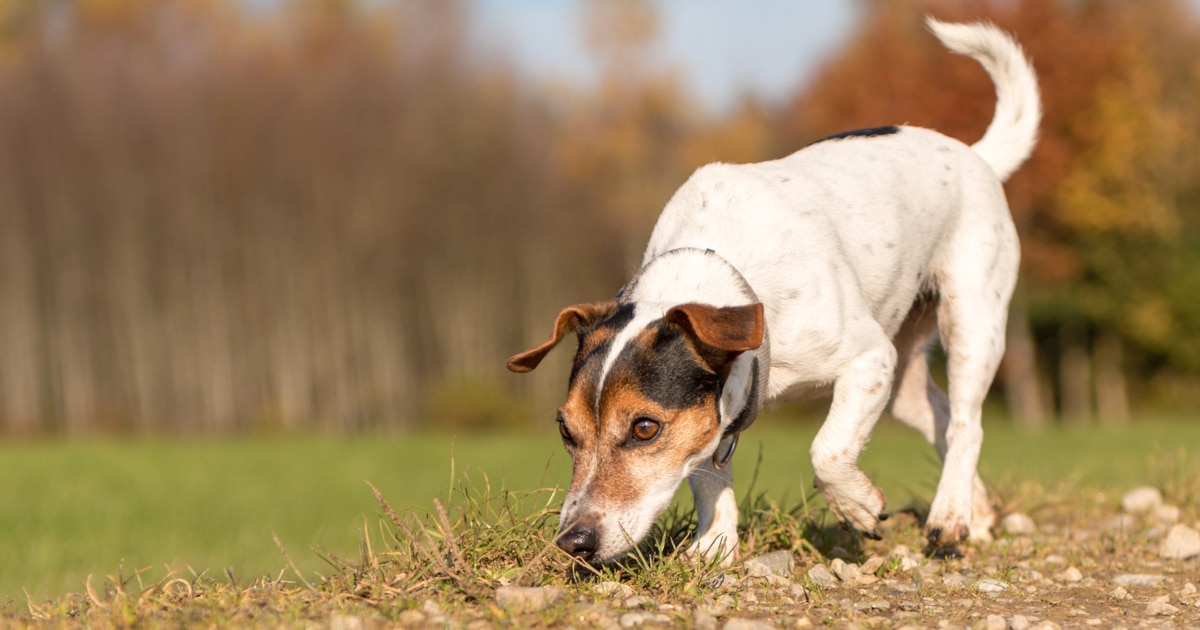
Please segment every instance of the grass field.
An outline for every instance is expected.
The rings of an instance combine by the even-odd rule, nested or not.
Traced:
[[[377,438],[244,439],[225,441],[20,442],[0,444],[0,602],[24,603],[26,591],[36,599],[80,591],[89,573],[99,582],[105,576],[149,567],[152,580],[172,569],[183,576],[204,571],[222,577],[228,568],[239,581],[279,573],[287,564],[271,537],[276,533],[299,569],[304,573],[332,571],[312,548],[317,544],[339,555],[356,556],[362,523],[378,524],[380,510],[363,480],[370,480],[396,509],[425,510],[467,478],[470,483],[518,491],[567,483],[570,463],[550,428],[538,435],[417,435]],[[1146,483],[1160,486],[1177,501],[1196,500],[1182,495],[1199,474],[1200,421],[1139,423],[1129,428],[1021,433],[997,422],[988,426],[981,466],[984,477],[1004,494],[1028,481],[1051,487],[1097,488],[1115,493]],[[755,490],[787,506],[812,495],[807,449],[817,426],[789,423],[766,417],[744,436],[736,461],[739,492],[745,495],[761,452]],[[861,463],[888,495],[890,509],[929,500],[939,469],[931,452],[915,434],[884,420]]]

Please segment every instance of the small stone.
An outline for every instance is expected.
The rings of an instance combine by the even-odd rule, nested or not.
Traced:
[[[1179,613],[1180,609],[1164,601],[1155,600],[1148,603],[1145,615],[1164,616],[1173,615]]]
[[[1175,523],[1180,520],[1181,512],[1179,507],[1173,505],[1165,504],[1158,507],[1153,510],[1153,517],[1157,520],[1163,523]]]
[[[329,625],[330,630],[361,630],[365,627],[362,618],[357,616],[343,615],[335,614],[330,616]]]
[[[847,563],[839,558],[835,558],[830,565],[830,569],[841,581],[854,584],[861,575],[861,570],[857,564]]]
[[[1044,620],[1030,626],[1030,630],[1061,630],[1062,626],[1054,621]]]
[[[424,624],[426,618],[424,614],[418,610],[410,609],[401,612],[397,616],[398,623],[402,626],[412,626]]]
[[[865,575],[871,575],[876,574],[885,562],[884,558],[877,556],[870,556],[861,566],[861,572]]]
[[[717,618],[701,609],[694,610],[692,618],[692,627],[696,630],[717,630],[718,624]]]
[[[629,609],[639,609],[652,610],[656,608],[658,604],[655,599],[644,595],[628,597],[624,602],[625,607]]]
[[[1109,598],[1119,601],[1132,600],[1133,596],[1122,586],[1118,586],[1108,593]]]
[[[942,584],[951,589],[964,589],[968,587],[970,581],[963,575],[956,572],[950,572],[942,575],[941,578]]]
[[[737,618],[731,618],[723,626],[724,630],[775,630],[776,626],[767,622],[753,619]]]
[[[801,601],[806,602],[810,601],[810,595],[807,589],[803,586],[797,583],[793,582],[788,587],[789,596],[799,602]]]
[[[1078,582],[1083,579],[1083,574],[1077,567],[1070,566],[1055,577],[1061,581],[1072,583]]]
[[[1140,513],[1149,512],[1162,505],[1163,501],[1160,491],[1156,488],[1148,486],[1143,486],[1132,489],[1122,497],[1121,504],[1122,508],[1127,512],[1132,513]]]
[[[830,589],[838,586],[838,581],[830,571],[822,565],[817,565],[808,570],[806,574],[812,585],[821,589]]]
[[[628,585],[613,581],[603,581],[593,587],[594,591],[599,595],[603,597],[619,597],[623,599],[630,597],[634,594],[634,589]]]
[[[794,627],[800,629],[813,628],[814,626],[812,621],[807,617],[800,617],[794,622]]]
[[[1004,517],[1001,524],[1003,531],[1014,536],[1026,536],[1034,534],[1037,528],[1032,518],[1026,514],[1018,512],[1014,512]]]
[[[1112,584],[1123,586],[1157,586],[1166,579],[1163,575],[1142,574],[1121,574],[1116,576],[1112,580]]]
[[[1174,524],[1160,543],[1158,552],[1161,557],[1169,559],[1184,559],[1200,555],[1200,533],[1184,524]]]
[[[984,630],[1008,630],[1008,624],[1003,616],[996,614],[991,614],[986,617],[984,625]]]
[[[978,583],[977,588],[978,592],[987,593],[1002,592],[1009,589],[1009,585],[1002,581],[990,578],[985,578]]]
[[[1028,630],[1031,625],[1030,621],[1024,616],[1019,614],[1013,616],[1009,621],[1009,627],[1013,630]]]
[[[744,565],[748,575],[753,576],[776,575],[784,577],[792,576],[794,568],[794,558],[791,552],[786,550],[771,552],[746,560]]]
[[[543,609],[554,603],[563,597],[566,592],[563,588],[549,586],[541,587],[500,586],[496,591],[496,601],[499,606],[511,612],[531,612]]]
[[[620,615],[618,622],[621,628],[631,628],[641,626],[647,621],[646,616],[644,612],[628,612]]]

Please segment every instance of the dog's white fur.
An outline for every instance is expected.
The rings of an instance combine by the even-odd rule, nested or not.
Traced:
[[[926,525],[933,544],[952,545],[967,537],[987,538],[995,517],[976,469],[982,441],[981,407],[1004,350],[1007,306],[1018,275],[1019,245],[1001,183],[1029,156],[1035,142],[1041,107],[1034,71],[1016,43],[996,28],[982,24],[946,24],[929,18],[928,27],[951,50],[978,59],[994,81],[997,93],[996,115],[983,138],[972,147],[933,131],[905,126],[889,134],[824,140],[780,160],[745,165],[713,164],[699,169],[668,202],[651,236],[641,270],[620,296],[636,305],[636,316],[614,341],[605,371],[637,331],[675,305],[696,302],[725,307],[762,302],[768,340],[735,362],[720,399],[722,429],[748,404],[754,361],[757,357],[763,398],[772,399],[834,394],[830,412],[811,447],[816,483],[838,520],[873,534],[884,511],[884,497],[856,464],[876,421],[885,410],[922,432],[945,463]],[[675,475],[649,482],[636,508],[604,515],[595,557],[603,561],[624,553],[647,532],[684,477],[690,479],[700,526],[692,551],[729,562],[736,550],[737,509],[730,470],[711,463],[720,435]],[[929,377],[926,350],[938,333],[948,356],[949,397]],[[587,479],[565,499],[563,523],[588,509],[579,499],[602,503],[603,497],[589,497]]]

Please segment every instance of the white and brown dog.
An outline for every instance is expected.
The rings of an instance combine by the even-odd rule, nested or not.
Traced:
[[[1034,71],[1014,40],[990,25],[942,23],[929,18],[928,26],[949,50],[975,58],[990,75],[998,92],[994,118],[982,139],[971,147],[934,131],[911,127],[883,127],[834,135],[780,160],[745,165],[713,164],[700,168],[669,200],[653,232],[640,270],[611,302],[569,306],[558,315],[551,339],[508,360],[511,371],[530,372],[565,335],[578,333],[579,343],[558,425],[573,462],[573,475],[561,514],[559,546],[579,559],[601,564],[625,556],[649,531],[685,477],[691,482],[699,529],[690,552],[727,563],[737,555],[737,510],[729,463],[738,435],[756,418],[764,400],[832,393],[831,409],[811,447],[816,484],[837,519],[872,537],[885,513],[885,497],[856,465],[873,427],[884,410],[922,432],[943,460],[943,470],[925,527],[931,545],[949,548],[968,538],[987,538],[995,516],[976,469],[982,441],[981,407],[1004,351],[1007,308],[1018,274],[1019,244],[1001,184],[1032,152],[1040,119],[1040,99]],[[948,356],[949,397],[930,378],[926,350],[938,335]]]

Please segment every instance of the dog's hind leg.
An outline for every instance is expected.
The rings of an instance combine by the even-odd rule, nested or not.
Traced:
[[[698,522],[696,539],[686,552],[688,556],[711,560],[719,557],[721,566],[727,566],[737,559],[738,551],[737,547],[738,539],[737,531],[738,511],[732,480],[732,462],[721,468],[716,467],[711,458],[706,458],[703,464],[689,475],[688,479],[693,495]]]
[[[895,339],[898,354],[896,376],[888,411],[895,419],[919,431],[936,451],[939,459],[944,462],[946,455],[946,432],[950,421],[949,399],[929,373],[928,350],[936,331],[936,297],[919,298]],[[996,517],[987,489],[979,476],[974,474],[970,536],[971,540],[989,540]]]
[[[990,204],[976,208],[982,212],[965,218],[945,250],[941,270],[937,277],[940,300],[937,311],[938,326],[947,355],[949,390],[949,421],[944,434],[945,454],[942,474],[925,528],[930,544],[939,547],[952,547],[969,536],[973,510],[977,465],[983,437],[981,422],[982,405],[1004,352],[1008,304],[1015,284],[1019,262],[1019,249],[1016,234],[997,184],[998,200],[983,198]]]

